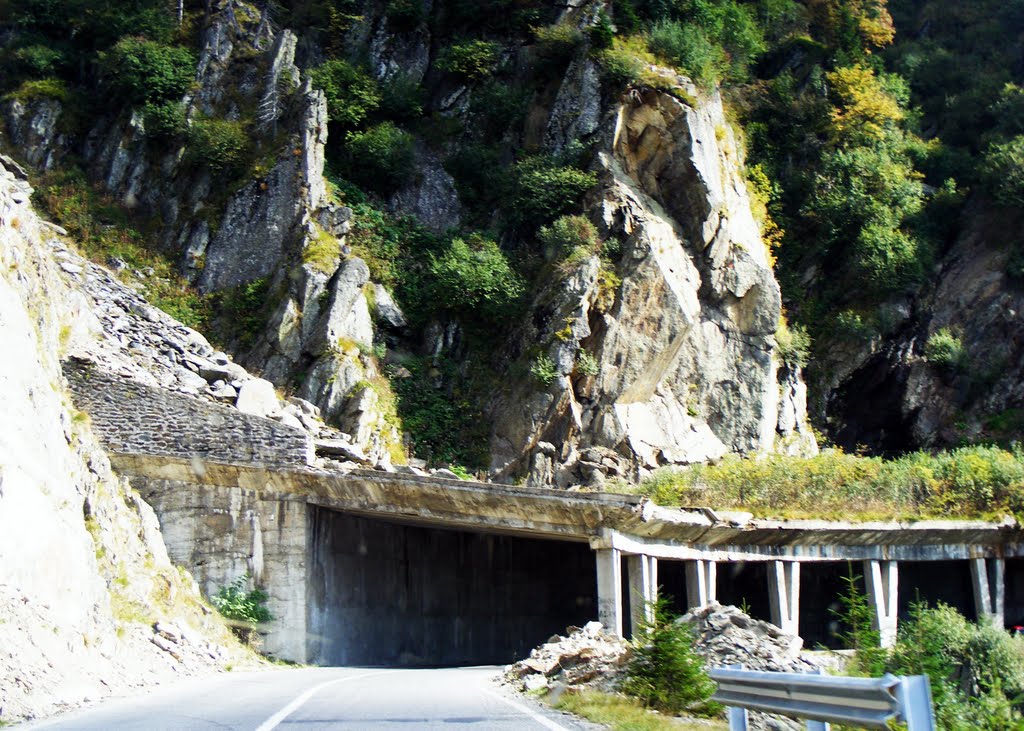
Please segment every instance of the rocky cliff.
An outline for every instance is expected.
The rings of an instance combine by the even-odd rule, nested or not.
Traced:
[[[83,272],[77,256],[70,252],[60,228],[39,219],[28,204],[31,191],[20,169],[5,157],[0,164],[0,338],[6,347],[0,377],[4,406],[0,419],[0,592],[0,721],[7,722],[51,713],[128,688],[244,662],[245,655],[207,607],[191,577],[170,564],[154,513],[124,481],[115,475],[90,426],[88,416],[71,405],[61,368],[60,357],[96,339],[93,305],[73,280]]]

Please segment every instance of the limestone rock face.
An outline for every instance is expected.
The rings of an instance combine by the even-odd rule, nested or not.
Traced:
[[[589,212],[605,240],[619,243],[616,279],[603,271],[596,255],[538,297],[532,328],[521,334],[521,342],[548,343],[545,352],[558,369],[558,377],[547,389],[520,390],[491,409],[496,425],[492,449],[492,473],[502,478],[526,472],[530,484],[600,484],[606,475],[637,477],[658,466],[702,462],[732,452],[747,453],[773,450],[777,438],[788,438],[791,449],[816,449],[806,423],[805,393],[798,373],[787,372],[781,401],[774,337],[781,306],[779,290],[751,210],[733,138],[716,96],[691,107],[670,94],[652,91],[631,98],[606,115],[600,135],[600,193],[591,197]],[[697,91],[683,79],[676,79],[684,93],[694,97]],[[586,373],[578,365],[581,352],[593,362]]]
[[[85,417],[69,403],[59,359],[71,343],[100,336],[95,317],[83,317],[87,298],[77,291],[74,280],[83,269],[71,259],[55,257],[47,243],[58,235],[55,228],[39,220],[28,205],[28,186],[0,164],[0,338],[6,347],[0,366],[0,530],[0,670],[0,721],[8,722],[45,715],[118,690],[205,671],[240,659],[226,630],[204,614],[194,582],[171,565],[152,511],[112,470]],[[153,623],[180,628],[175,639],[159,645]]]

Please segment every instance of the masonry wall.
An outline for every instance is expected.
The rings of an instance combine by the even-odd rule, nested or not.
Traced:
[[[197,458],[205,460],[282,466],[306,464],[311,455],[310,439],[303,432],[268,419],[246,414],[230,407],[148,386],[133,380],[110,374],[86,362],[72,359],[63,364],[63,371],[68,380],[76,407],[89,414],[93,429],[110,452]]]
[[[232,487],[197,486],[182,482],[133,477],[132,484],[155,510],[169,555],[173,562],[188,569],[199,583],[204,595],[213,596],[223,587],[247,573],[269,596],[268,607],[274,619],[266,628],[263,650],[274,657],[306,663],[307,527],[307,506],[302,498],[263,499],[255,491]]]
[[[587,544],[523,538],[409,526],[320,509],[311,509],[310,550],[310,593],[308,599],[309,661],[317,664],[422,665],[506,664],[528,655],[531,649],[572,624],[580,625],[596,617],[596,583],[594,555]]]

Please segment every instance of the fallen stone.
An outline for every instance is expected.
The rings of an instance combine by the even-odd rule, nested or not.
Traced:
[[[315,442],[315,450],[317,454],[322,456],[337,457],[363,465],[368,466],[372,466],[371,462],[359,447],[351,444],[340,439],[317,439]]]
[[[265,417],[277,413],[281,408],[273,384],[266,380],[257,378],[244,382],[238,392],[238,397],[235,404],[237,409],[244,413]]]

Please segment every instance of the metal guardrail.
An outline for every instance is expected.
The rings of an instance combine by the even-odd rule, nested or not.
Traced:
[[[906,724],[908,731],[934,731],[935,725],[928,676],[899,676],[887,675],[881,678],[861,678],[773,672],[747,671],[737,667],[712,669],[709,674],[720,686],[711,699],[728,706],[730,731],[747,731],[747,710],[752,710],[807,719],[807,729],[827,729],[830,722],[848,726],[886,730],[890,721]]]

